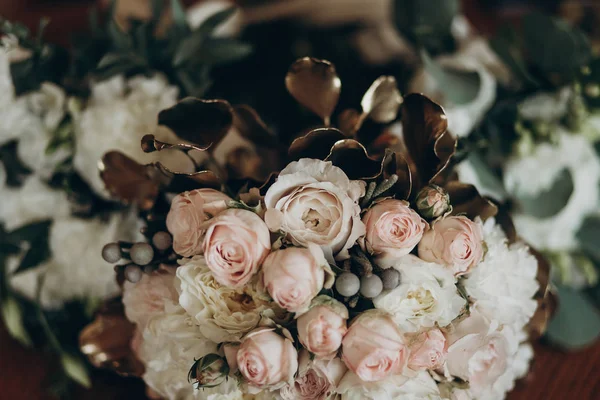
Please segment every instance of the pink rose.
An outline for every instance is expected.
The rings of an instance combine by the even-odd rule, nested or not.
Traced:
[[[189,257],[202,253],[202,243],[204,230],[203,225],[206,221],[227,208],[227,202],[232,199],[221,192],[211,189],[199,189],[181,193],[173,199],[166,221],[167,228],[173,237],[173,248],[175,252],[185,257]]]
[[[211,220],[204,239],[204,254],[206,262],[216,281],[224,286],[235,288],[241,287],[248,283],[252,277],[256,273],[271,249],[269,230],[261,218],[251,211],[239,209],[227,209]]]
[[[310,360],[310,355],[307,350],[302,350],[299,357],[299,369],[298,374],[294,382],[283,387],[280,391],[280,395],[283,400],[325,400],[330,398],[347,370],[343,362],[338,358],[334,358],[330,360]]]
[[[308,248],[291,247],[286,249],[272,252],[266,259],[262,268],[263,285],[277,304],[281,307],[291,312],[301,312],[306,310],[312,300],[324,286],[331,287],[334,276],[319,246],[310,243]]]
[[[447,352],[446,345],[446,339],[439,329],[432,329],[415,336],[409,345],[411,354],[408,363],[409,368],[416,370],[426,369],[429,370],[433,370],[443,366]]]
[[[136,283],[125,281],[123,288],[123,295],[122,299],[126,316],[130,321],[138,325],[138,330],[143,330],[150,318],[156,315],[162,315],[165,310],[165,302],[169,300],[177,302],[178,294],[174,284],[175,272],[175,268],[163,267],[150,274],[143,274],[141,280]]]
[[[297,318],[298,337],[301,344],[318,358],[325,359],[330,359],[334,357],[342,343],[342,340],[347,330],[348,311],[343,304],[330,297],[322,295],[315,298],[309,311]]]
[[[455,276],[463,275],[467,273],[480,262],[483,256],[483,237],[482,230],[480,225],[463,216],[450,216],[437,221],[433,224],[432,229],[425,233],[418,247],[418,253],[420,258],[426,261],[445,265],[451,268]]]
[[[290,340],[279,335],[270,328],[258,328],[248,334],[243,338],[236,356],[237,367],[243,376],[250,385],[260,388],[271,386],[286,382],[291,382],[298,368],[298,354],[293,344]]]
[[[380,381],[391,375],[400,374],[407,363],[408,355],[408,349],[404,341],[402,333],[389,314],[376,310],[369,310],[356,317],[350,326],[342,342],[342,358],[348,368],[352,371],[362,380],[367,382]]]
[[[490,324],[477,310],[472,310],[470,316],[456,324],[453,331],[447,336],[448,348],[446,363],[447,371],[453,376],[458,377],[469,382],[472,395],[477,398],[486,388],[490,388],[507,369],[507,359],[511,346],[518,346],[518,342],[515,336],[498,330],[490,329]],[[513,343],[508,342],[513,339]]]
[[[393,199],[387,199],[371,207],[363,217],[363,222],[366,227],[366,234],[360,246],[366,251],[375,255],[379,265],[385,268],[391,266],[392,262],[410,253],[417,245],[428,228],[427,222],[420,217],[417,212],[410,208],[407,202]]]

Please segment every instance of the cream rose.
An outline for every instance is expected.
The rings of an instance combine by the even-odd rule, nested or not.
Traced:
[[[297,318],[297,323],[298,337],[301,344],[318,358],[327,359],[334,358],[342,343],[342,340],[347,330],[348,311],[343,304],[328,296],[321,295],[314,299],[309,311]]]
[[[467,273],[483,259],[483,237],[482,230],[480,225],[463,216],[450,216],[437,221],[433,225],[431,230],[424,235],[418,247],[418,251],[419,257],[426,261],[433,262],[444,265],[452,269],[455,276],[463,275]]]
[[[393,262],[403,256],[408,254],[418,245],[429,225],[404,201],[392,199],[387,199],[370,208],[362,219],[366,229],[366,234],[360,246],[374,256],[378,265],[385,268],[390,267]]]
[[[308,248],[291,247],[273,252],[266,258],[262,267],[262,280],[265,288],[276,303],[281,307],[291,312],[301,313],[307,309],[313,299],[323,287],[330,288],[333,283],[334,275],[320,247],[314,244],[309,244]]]
[[[311,361],[309,352],[305,350],[301,350],[299,357],[299,369],[298,374],[294,382],[283,387],[280,391],[280,395],[283,400],[326,400],[331,398],[335,394],[335,389],[347,370],[343,362],[338,357],[327,361],[323,360],[315,360]]]
[[[277,181],[270,187],[265,196],[267,211],[265,219],[271,230],[284,230],[294,245],[303,246],[314,243],[322,247],[327,257],[332,256],[339,260],[347,259],[349,255],[348,251],[365,232],[365,228],[360,218],[360,207],[357,201],[364,195],[365,183],[361,181],[351,181],[342,170],[331,163],[313,159],[302,159],[291,163],[281,171]]]
[[[227,209],[212,219],[206,233],[203,245],[206,262],[216,280],[222,285],[237,288],[246,285],[257,271],[271,249],[270,234],[268,228],[260,217],[251,211],[239,209]]]
[[[411,354],[408,363],[408,367],[415,370],[431,370],[439,368],[444,364],[447,352],[446,343],[446,339],[440,330],[436,328],[416,335],[411,341],[409,346]]]
[[[227,208],[227,202],[231,200],[230,197],[218,191],[211,189],[199,189],[181,193],[173,199],[166,221],[167,228],[173,237],[173,248],[175,252],[185,257],[190,257],[202,253],[203,240],[205,229],[203,226],[205,222]]]
[[[356,317],[350,326],[342,342],[342,358],[348,368],[362,380],[367,382],[380,381],[392,375],[401,373],[408,360],[408,348],[405,343],[402,333],[389,314],[376,310],[368,310]]]
[[[237,366],[241,374],[250,385],[260,388],[273,387],[293,380],[294,375],[298,369],[298,355],[292,341],[278,334],[271,328],[258,328],[246,335],[241,343],[236,356]]]

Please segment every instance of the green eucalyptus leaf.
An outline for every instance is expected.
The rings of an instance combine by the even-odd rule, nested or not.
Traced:
[[[12,141],[0,147],[0,161],[4,166],[6,173],[6,184],[10,187],[17,187],[21,185],[27,175],[31,174],[31,170],[24,165],[18,156],[17,147],[17,141]]]
[[[533,13],[524,17],[523,24],[523,34],[525,47],[531,63],[547,73],[557,73],[564,74],[569,78],[573,77],[591,58],[591,46],[586,36],[580,29],[571,26],[566,22],[556,18],[539,13]]]
[[[191,62],[192,65],[200,65],[202,64],[212,66],[218,65],[234,61],[245,57],[251,53],[252,48],[249,44],[241,42],[237,40],[226,38],[211,38],[203,42],[199,52],[193,55]]]
[[[86,366],[81,357],[72,354],[66,353],[61,354],[61,364],[66,374],[73,380],[82,386],[87,388],[91,387],[91,382]]]
[[[523,51],[516,32],[511,26],[503,26],[498,31],[495,37],[490,39],[490,46],[507,67],[508,67],[518,80],[529,85],[535,86],[539,86],[539,84],[535,78],[529,73],[523,55]]]
[[[185,10],[180,1],[178,0],[171,0],[171,8],[173,20],[175,25],[181,28],[188,28]]]
[[[499,201],[505,199],[508,195],[501,180],[489,167],[485,162],[479,153],[473,151],[468,154],[466,161],[472,164],[473,170],[476,174],[479,180],[480,185],[479,189],[482,189],[491,194]]]
[[[554,343],[568,349],[578,349],[591,344],[600,336],[600,315],[592,302],[583,293],[561,285],[557,285],[560,302],[558,309],[554,318],[550,321],[546,335]]]
[[[481,80],[479,74],[474,71],[466,71],[443,66],[431,58],[427,51],[423,50],[421,54],[424,64],[425,70],[436,80],[438,88],[448,100],[457,105],[467,104],[472,102],[477,98],[481,85]]]
[[[24,325],[23,312],[20,305],[14,297],[10,296],[3,299],[0,306],[1,306],[2,316],[3,322],[10,335],[25,346],[31,346],[31,339]]]
[[[13,243],[18,243],[24,241],[30,242],[34,240],[39,236],[43,235],[47,236],[51,225],[52,221],[48,220],[27,224],[8,233],[8,236]]]
[[[585,67],[581,68],[579,79],[582,89],[582,94],[586,100],[586,104],[591,110],[597,111],[600,107],[600,57],[594,57]]]
[[[584,252],[595,260],[600,264],[600,248],[598,245],[598,241],[600,237],[600,216],[590,216],[585,219],[581,225],[579,230],[576,235],[580,247]]]
[[[45,261],[50,257],[50,253],[48,233],[45,235],[40,234],[40,235],[30,242],[30,247],[25,254],[22,259],[17,269],[13,273],[15,275],[36,267]]]
[[[530,215],[537,218],[548,218],[554,216],[562,210],[568,202],[573,192],[574,188],[573,177],[568,169],[563,169],[558,175],[550,189],[532,197],[524,196],[518,196],[519,204],[523,213]]]

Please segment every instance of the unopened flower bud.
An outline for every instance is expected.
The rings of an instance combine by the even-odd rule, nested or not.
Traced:
[[[190,372],[189,378],[195,380],[199,387],[212,387],[221,384],[227,376],[229,372],[229,368],[225,360],[219,354],[208,354],[195,362]]]
[[[438,218],[446,213],[450,208],[450,199],[448,193],[442,188],[434,184],[430,184],[422,189],[419,193],[416,200],[416,205],[419,212],[423,217],[430,219]]]

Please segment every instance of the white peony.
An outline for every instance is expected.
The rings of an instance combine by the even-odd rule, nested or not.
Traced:
[[[484,258],[463,281],[464,288],[479,311],[489,318],[497,320],[501,324],[511,325],[516,329],[522,329],[533,315],[537,306],[536,302],[533,298],[538,288],[536,278],[538,262],[523,242],[518,242],[508,245],[505,233],[492,217],[483,224],[484,241],[487,245],[487,252]]]
[[[545,218],[538,218],[518,212],[512,214],[518,233],[531,245],[541,250],[556,251],[569,251],[577,248],[576,233],[586,216],[597,211],[600,198],[598,182],[600,182],[600,162],[592,147],[583,137],[571,134],[559,128],[559,140],[557,145],[546,143],[539,144],[530,155],[510,158],[504,169],[504,181],[507,191],[513,195],[534,196],[550,189],[558,175],[565,168],[570,172],[573,179],[573,191],[566,205],[555,215]]]
[[[222,286],[216,281],[207,265],[203,256],[194,256],[193,258],[180,261],[182,265],[178,268],[176,273],[179,280],[179,301],[181,305],[188,313],[199,327],[202,334],[211,340],[217,342],[239,341],[243,335],[257,326],[263,313],[268,313],[273,317],[273,305],[251,293],[249,286],[241,291]]]
[[[430,328],[436,325],[442,327],[451,323],[461,312],[465,305],[465,301],[458,293],[455,284],[456,280],[451,271],[439,265],[426,262],[414,256],[410,255],[403,258],[393,267],[401,273],[401,285],[394,289],[383,293],[372,300],[377,309],[385,310],[392,315],[395,321],[404,332],[416,332],[424,328]]]
[[[142,151],[140,143],[144,134],[153,134],[160,140],[171,142],[179,142],[175,135],[166,128],[157,126],[157,113],[175,104],[178,94],[177,88],[169,85],[165,78],[160,75],[156,75],[150,78],[136,77],[126,81],[121,75],[106,81],[92,85],[92,93],[85,110],[75,119],[76,143],[74,162],[74,167],[97,193],[106,195],[98,170],[98,164],[104,154],[111,150],[118,150],[142,164],[158,160],[164,161],[171,169],[187,171],[191,168],[191,162],[178,151],[169,151],[147,154]]]
[[[533,357],[533,349],[530,344],[524,343],[519,345],[515,352],[509,357],[506,370],[503,375],[499,377],[493,385],[489,387],[481,394],[480,399],[501,400],[505,399],[507,393],[514,388],[516,380],[524,377],[528,372],[531,360]]]
[[[409,379],[402,375],[394,375],[381,381],[373,382],[365,382],[359,378],[355,373],[348,371],[341,380],[337,388],[337,393],[341,394],[341,400],[397,400],[402,393],[400,387]]]
[[[554,92],[544,92],[538,93],[527,98],[518,105],[518,111],[521,117],[530,120],[536,120],[549,123],[559,121],[567,112],[568,102],[572,95],[572,89],[568,86],[558,91]]]
[[[60,307],[64,302],[92,298],[106,299],[119,293],[119,289],[115,279],[113,267],[102,259],[99,255],[104,244],[118,240],[133,240],[137,229],[135,215],[131,214],[127,216],[118,213],[112,215],[108,223],[98,218],[89,220],[78,218],[67,217],[58,219],[52,222],[49,234],[49,244],[51,257],[48,261],[34,269],[18,274],[11,279],[11,284],[13,288],[30,298],[34,298],[37,276],[44,274],[44,283],[41,293],[41,301],[43,306],[49,308]]]

